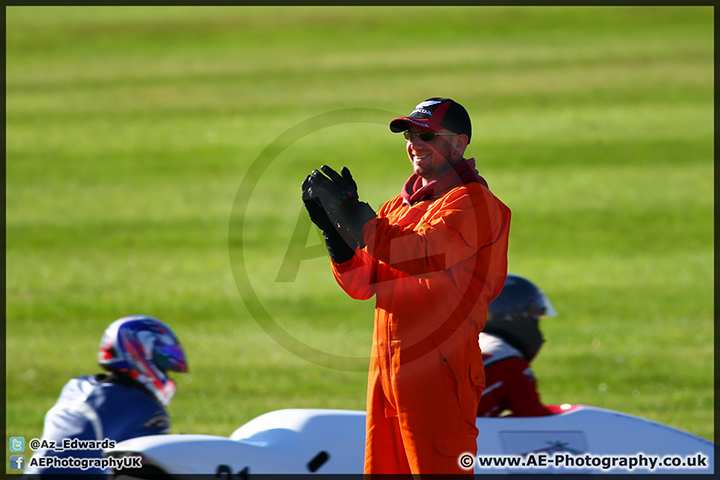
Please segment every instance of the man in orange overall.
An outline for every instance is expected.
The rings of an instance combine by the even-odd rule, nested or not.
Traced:
[[[323,230],[336,281],[350,297],[363,300],[376,296],[375,319],[367,398],[367,429],[364,470],[366,474],[398,474],[472,473],[472,469],[461,466],[458,458],[464,454],[476,455],[476,412],[485,381],[478,336],[484,325],[488,306],[501,291],[506,277],[510,210],[490,192],[484,179],[478,175],[474,160],[463,156],[471,137],[471,123],[465,108],[448,98],[432,98],[420,103],[409,116],[393,119],[390,130],[404,133],[413,173],[402,188],[401,194],[387,202],[376,214],[368,204],[358,200],[357,187],[346,166],[338,173],[326,166],[312,172],[303,183],[303,200],[313,222]]]

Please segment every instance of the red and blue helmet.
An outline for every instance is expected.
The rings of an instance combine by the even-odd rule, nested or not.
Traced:
[[[155,318],[143,315],[134,315],[118,319],[107,328],[101,340],[98,358],[100,366],[109,371],[126,376],[142,384],[164,406],[168,406],[176,390],[176,383],[167,376],[167,371],[188,372],[187,362],[182,346],[173,332],[166,324]]]

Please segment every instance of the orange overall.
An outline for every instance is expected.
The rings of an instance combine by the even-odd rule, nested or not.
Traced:
[[[368,380],[365,473],[473,473],[459,467],[458,458],[465,453],[476,454],[476,412],[484,384],[484,374],[478,336],[484,325],[488,305],[501,291],[506,277],[510,210],[480,182],[456,186],[435,199],[421,201],[410,205],[399,196],[389,201],[363,229],[364,249],[358,248],[354,257],[345,263],[332,265],[335,278],[346,293],[356,299],[376,298],[374,333]]]

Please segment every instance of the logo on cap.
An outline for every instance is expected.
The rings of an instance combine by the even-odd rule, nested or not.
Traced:
[[[430,116],[433,113],[425,108],[442,103],[443,102],[435,100],[431,101],[428,101],[424,101],[417,105],[411,114],[411,116],[418,113]]]

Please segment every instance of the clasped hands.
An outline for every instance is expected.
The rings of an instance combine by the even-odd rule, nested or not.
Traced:
[[[358,246],[363,247],[362,230],[366,223],[377,215],[367,203],[359,201],[357,185],[347,167],[342,167],[340,174],[328,166],[324,165],[318,170],[314,170],[305,179],[302,184],[302,198],[306,209],[311,219],[325,234],[326,244],[328,235],[339,234],[345,238],[345,231]]]

